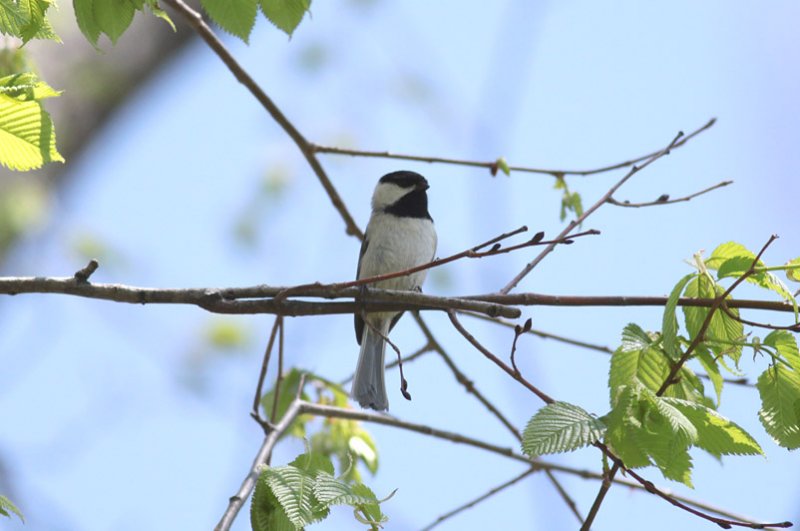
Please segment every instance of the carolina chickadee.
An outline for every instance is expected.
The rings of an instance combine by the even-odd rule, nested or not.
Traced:
[[[408,171],[397,171],[383,176],[375,188],[372,199],[372,212],[361,248],[357,271],[358,279],[405,270],[431,261],[435,254],[437,239],[433,221],[428,211],[426,191],[429,187],[427,180],[419,174]],[[388,402],[384,379],[384,362],[386,343],[384,339],[400,318],[403,312],[371,312],[366,315],[368,325],[359,313],[355,313],[355,330],[357,340],[361,347],[350,395],[363,407],[378,410],[388,410]],[[374,283],[374,287],[383,289],[419,291],[426,276],[427,270],[404,276]]]

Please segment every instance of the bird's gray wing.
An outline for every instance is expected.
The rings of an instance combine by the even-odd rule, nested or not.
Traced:
[[[360,312],[354,312],[354,322],[357,342],[360,346],[364,329],[364,322]],[[361,263],[370,241],[365,237],[361,246],[357,269],[356,279],[360,278]]]

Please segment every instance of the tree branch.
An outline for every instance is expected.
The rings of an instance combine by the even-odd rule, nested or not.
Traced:
[[[676,203],[689,201],[694,198],[729,185],[733,183],[733,181],[724,181],[705,189],[683,197],[673,199],[669,199],[669,195],[665,194],[654,201],[648,202],[633,203],[629,201],[619,201],[610,196],[607,202],[615,206],[637,208],[672,204]]]
[[[672,149],[684,144],[690,139],[709,128],[716,122],[712,119],[704,125],[685,137],[682,131],[663,149],[645,158],[641,166],[633,165],[629,171],[598,200],[580,216],[568,224],[566,228],[555,239],[566,238],[574,228],[581,225],[586,219],[606,202],[628,180],[637,173],[661,158],[669,154]],[[549,245],[532,261],[525,266],[515,277],[500,290],[501,294],[506,294],[516,287],[523,278],[532,270],[554,249],[556,245]]]
[[[438,163],[485,168],[491,170],[497,170],[497,161],[488,162],[428,156],[413,155],[392,153],[387,151],[368,151],[310,144],[312,149],[317,153],[352,156],[370,158],[382,158],[431,163]],[[659,154],[660,150],[633,159],[618,163],[593,169],[582,170],[544,169],[521,166],[507,166],[511,171],[552,175],[557,178],[570,175],[581,176],[587,176],[629,167]],[[676,148],[681,146],[700,132],[712,126],[717,119],[713,118],[704,128],[685,137],[672,147]]]
[[[316,157],[313,147],[264,91],[236,60],[205,22],[200,14],[181,0],[163,0],[165,4],[176,10],[187,22],[220,59],[239,82],[244,85],[262,106],[295,143],[316,175],[345,224],[347,233],[363,240],[363,233],[352,217],[343,201]]]

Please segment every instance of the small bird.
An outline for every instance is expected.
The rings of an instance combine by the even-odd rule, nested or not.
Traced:
[[[372,211],[361,248],[356,277],[360,279],[404,270],[432,261],[436,250],[437,238],[433,221],[428,211],[427,191],[429,184],[423,176],[411,171],[397,171],[383,176],[377,184],[372,197]],[[356,338],[361,347],[350,395],[363,407],[380,411],[389,409],[384,379],[385,338],[404,312],[371,312],[366,314],[367,324],[360,313],[355,313],[355,326]],[[370,286],[383,289],[419,291],[428,271],[424,270],[409,275],[376,282]]]

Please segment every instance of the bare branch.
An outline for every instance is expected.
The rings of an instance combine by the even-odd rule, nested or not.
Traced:
[[[535,472],[536,468],[530,468],[509,480],[491,489],[482,495],[462,505],[451,511],[440,516],[433,522],[422,529],[422,531],[428,531],[434,528],[446,520],[472,507],[520,481]]]
[[[338,155],[345,155],[368,158],[382,158],[430,163],[438,163],[485,168],[491,171],[497,169],[497,161],[486,162],[449,158],[391,153],[387,151],[368,151],[310,144],[313,152]],[[618,163],[593,169],[583,170],[546,169],[509,165],[509,170],[517,172],[545,174],[558,178],[569,175],[586,176],[602,173],[628,167],[660,154],[660,150],[633,159]],[[716,119],[712,119],[701,129],[685,137],[674,145],[673,148],[680,147],[697,134],[710,127],[715,123]]]
[[[683,144],[696,135],[709,128],[715,123],[715,119],[713,119],[681,140],[684,136],[682,131],[662,150],[652,154],[639,166],[633,165],[626,175],[615,184],[598,200],[580,216],[568,224],[566,228],[560,233],[556,239],[565,238],[577,227],[606,202],[628,180],[637,173],[659,159],[669,154],[671,149]],[[554,249],[556,245],[548,245],[536,258],[525,266],[522,271],[518,274],[504,287],[499,292],[503,294],[507,294]]]
[[[263,391],[263,387],[277,331],[281,324],[282,320],[282,316],[276,316],[263,357],[261,368],[252,406],[251,415],[259,424],[264,430],[266,435],[273,428],[266,420],[261,417],[259,408]],[[269,419],[274,420],[275,414],[273,413]],[[277,403],[277,396],[274,402]]]
[[[689,201],[694,198],[729,185],[733,183],[733,181],[724,181],[700,191],[680,198],[670,199],[669,195],[665,194],[661,196],[654,201],[648,202],[633,203],[629,201],[619,201],[611,197],[606,201],[609,203],[616,206],[637,208],[653,206],[667,205],[676,203]]]

